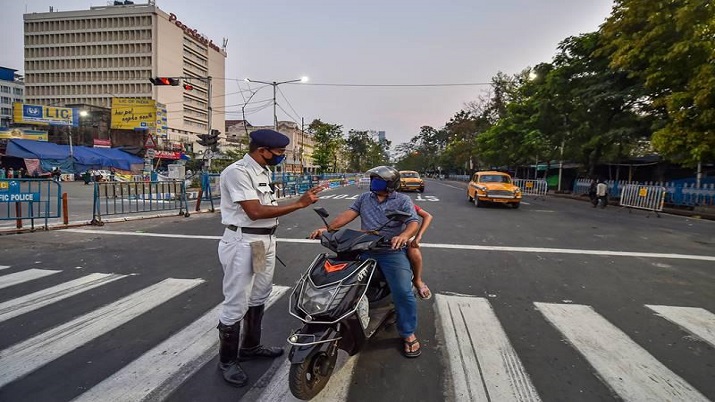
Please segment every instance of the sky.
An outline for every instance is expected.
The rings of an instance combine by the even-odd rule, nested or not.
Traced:
[[[513,74],[542,62],[550,62],[556,52],[558,43],[568,37],[597,30],[611,12],[613,0],[363,0],[359,1],[303,0],[212,0],[206,1],[156,0],[156,5],[219,44],[228,39],[226,65],[226,119],[241,119],[241,109],[249,89],[256,90],[260,85],[245,83],[244,78],[277,82],[309,77],[308,84],[279,84],[278,103],[285,111],[278,109],[278,119],[309,122],[317,118],[327,123],[342,125],[345,132],[352,129],[385,131],[393,146],[410,141],[425,124],[439,129],[468,102],[473,101],[489,89],[488,85],[467,85],[439,87],[335,86],[320,84],[353,84],[366,85],[487,83],[499,72]],[[0,0],[3,19],[0,47],[0,66],[23,70],[23,13],[48,12],[50,6],[59,11],[86,10],[91,6],[106,5],[108,1],[82,0]],[[271,125],[273,120],[271,103],[267,101],[265,110],[257,110],[263,103],[248,104],[246,118],[252,125]],[[254,95],[252,102],[272,99],[271,87],[264,87]]]

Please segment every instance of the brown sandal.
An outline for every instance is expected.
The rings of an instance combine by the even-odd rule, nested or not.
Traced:
[[[415,358],[421,355],[421,345],[419,345],[419,342],[417,338],[416,338],[412,341],[403,340],[404,345],[403,349],[403,353],[405,357],[411,358]],[[413,348],[417,343],[418,347],[415,351]]]

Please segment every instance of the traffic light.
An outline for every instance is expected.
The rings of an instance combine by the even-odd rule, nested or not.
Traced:
[[[212,128],[211,133],[207,134],[198,134],[199,139],[198,144],[216,151],[218,144],[219,137],[220,135],[220,131]]]
[[[154,77],[156,78],[151,78],[149,79],[152,84],[156,86],[165,86],[163,85],[177,86],[180,84],[180,80],[176,78],[168,77]]]
[[[185,90],[189,91],[193,90],[194,87],[190,84],[184,84],[183,87]]]

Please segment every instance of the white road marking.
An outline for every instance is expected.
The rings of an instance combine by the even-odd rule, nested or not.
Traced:
[[[454,249],[464,250],[485,251],[521,252],[532,253],[546,253],[567,254],[613,256],[647,258],[685,259],[690,260],[715,261],[715,256],[680,254],[656,253],[601,250],[575,249],[549,248],[501,246],[462,245],[458,244],[420,243],[420,247],[429,248]],[[83,229],[64,229],[63,231],[68,232],[90,234],[120,235],[153,237],[214,240],[220,240],[221,236],[186,235],[176,234],[144,233],[101,230]],[[278,238],[277,241],[285,243],[304,243],[319,244],[318,240],[290,238]]]
[[[356,365],[358,359],[358,355],[350,357],[346,354],[341,352],[338,357],[334,371],[329,381],[323,390],[315,397],[310,401],[319,402],[330,402],[347,401],[349,390],[352,383],[352,378]],[[295,402],[300,401],[292,395],[289,389],[288,379],[291,362],[285,360],[264,390],[255,389],[249,392],[260,391],[260,396],[246,395],[246,400],[261,402],[271,402],[275,401],[288,402]]]
[[[16,273],[0,276],[0,289],[12,286],[29,281],[58,273],[63,271],[57,270],[29,269],[22,271]]]
[[[0,304],[0,322],[7,320],[75,295],[125,277],[125,275],[113,274],[94,273],[89,275],[70,281],[18,298],[10,300]]]
[[[484,298],[436,295],[436,306],[442,327],[447,351],[455,399],[459,401],[541,401],[538,394],[488,301]]]
[[[468,183],[465,183],[465,187],[459,187],[448,184],[437,182],[439,181],[431,181],[428,183],[432,184],[436,184],[455,189],[459,190],[466,191],[466,184]]]
[[[217,355],[218,347],[218,334],[216,328],[221,303],[200,318],[138,358],[75,399],[75,401],[96,401],[105,400],[130,402],[152,400],[163,400],[181,384]],[[284,286],[274,286],[266,305],[267,309],[290,289]]]
[[[6,269],[10,268],[10,266],[0,265],[0,270]]]
[[[0,387],[20,378],[54,360],[76,349],[90,341],[112,330],[174,297],[198,285],[204,281],[200,279],[177,279],[169,278],[119,300],[22,342],[0,351]]]
[[[676,374],[671,371],[616,327],[593,310],[590,306],[573,304],[567,305],[534,302],[534,304],[552,325],[565,336],[567,341],[579,351],[596,371],[598,376],[625,401],[707,401],[707,398]]]
[[[712,313],[702,308],[655,305],[647,305],[645,306],[654,311],[659,315],[681,327],[687,331],[695,335],[711,345],[715,347],[715,314]]]

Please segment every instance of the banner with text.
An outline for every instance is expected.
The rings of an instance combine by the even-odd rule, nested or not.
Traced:
[[[155,101],[151,99],[141,98],[112,98],[111,109],[111,129],[127,129],[131,130],[138,129],[146,129],[153,133],[156,126],[157,114],[157,105]]]
[[[33,105],[16,102],[13,105],[13,120],[15,124],[36,124],[62,126],[70,126],[77,127],[79,124],[79,110],[74,108],[55,107],[40,105]]]
[[[38,130],[34,130],[19,128],[2,128],[0,131],[0,139],[23,139],[41,141],[48,141],[48,135],[47,131]]]

